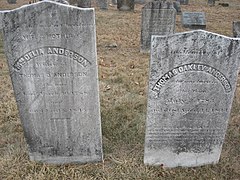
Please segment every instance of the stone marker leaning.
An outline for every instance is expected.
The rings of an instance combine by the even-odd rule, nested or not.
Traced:
[[[213,163],[218,163],[230,115],[232,103],[236,86],[238,74],[240,53],[240,39],[232,38],[201,30],[197,30],[184,33],[179,33],[167,36],[152,36],[150,71],[148,93],[147,118],[145,144],[144,163],[150,165],[161,165],[165,167],[172,167],[183,166],[187,167],[198,166]]]
[[[15,95],[29,151],[30,160],[38,161],[57,164],[70,163],[81,163],[102,161],[102,143],[99,99],[98,76],[96,50],[95,20],[94,9],[88,8],[84,9],[48,1],[44,1],[25,6],[5,13],[2,18],[3,32],[4,46]]]

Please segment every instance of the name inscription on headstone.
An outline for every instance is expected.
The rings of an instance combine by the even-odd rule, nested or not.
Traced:
[[[94,10],[76,8],[52,2],[42,2],[20,8],[3,14],[3,23],[4,45],[17,103],[27,142],[29,146],[30,155],[30,159],[43,162],[60,164],[73,162],[82,163],[102,160],[101,127],[100,121],[99,102],[98,78],[96,58],[96,46]]]
[[[145,144],[145,148],[144,163],[154,165],[162,165],[167,167],[186,166],[196,166],[218,162],[227,127],[228,120],[237,80],[238,68],[239,63],[238,61],[240,46],[239,41],[215,34],[209,33],[205,31],[192,31],[194,32],[183,33],[167,36],[153,36],[152,41],[149,87],[148,102],[147,125]]]

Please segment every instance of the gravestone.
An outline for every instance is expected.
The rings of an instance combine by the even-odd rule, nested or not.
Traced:
[[[8,0],[6,1],[10,4],[16,4],[16,0]]]
[[[134,0],[117,0],[117,9],[121,11],[133,11],[134,9]]]
[[[186,167],[197,166],[218,162],[220,156],[230,114],[238,75],[240,51],[240,39],[235,39],[201,30],[175,34],[168,36],[152,36],[150,69],[147,116],[144,163],[151,165],[160,165],[167,167],[188,166]]]
[[[143,52],[149,52],[150,48],[151,40],[151,35],[165,35],[174,33],[175,29],[176,14],[176,10],[173,7],[172,3],[168,2],[167,3],[158,1],[153,1],[155,2],[150,2],[145,5],[142,10],[142,18],[141,39],[141,46],[140,51]]]
[[[177,13],[177,14],[181,14],[182,10],[181,12],[181,7],[179,2],[175,1],[174,3],[173,1],[173,6],[175,9]]]
[[[97,68],[95,22],[94,8],[84,9],[48,1],[43,1],[33,4],[24,6],[20,8],[5,13],[2,19],[3,29],[4,46],[15,95],[24,131],[25,136],[29,149],[30,160],[56,164],[71,163],[81,163],[102,161],[102,149],[101,126],[99,103],[98,72]]]
[[[117,5],[117,0],[112,0],[112,4],[114,5]]]
[[[206,28],[206,24],[205,13],[203,12],[183,12],[182,15],[182,23],[183,27],[193,29],[204,29]]]
[[[182,5],[188,5],[189,4],[189,0],[175,0],[178,2]]]
[[[77,0],[77,6],[79,7],[86,8],[90,8],[91,6],[91,0]]]
[[[100,9],[105,10],[109,9],[108,8],[108,1],[106,0],[97,0],[97,3],[100,8]]]
[[[137,4],[145,4],[147,2],[144,0],[134,0],[134,3]]]
[[[233,37],[235,37],[240,38],[240,21],[234,21],[233,24]]]
[[[208,5],[213,6],[215,5],[215,0],[208,0]]]

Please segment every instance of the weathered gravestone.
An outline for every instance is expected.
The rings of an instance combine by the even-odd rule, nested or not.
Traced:
[[[145,5],[142,10],[142,18],[141,39],[141,52],[147,52],[150,50],[151,38],[152,35],[165,35],[174,33],[175,29],[176,14],[176,10],[173,7],[172,3],[168,2],[167,3],[158,1],[154,1],[156,2],[150,2]]]
[[[109,9],[108,8],[108,1],[106,0],[97,0],[97,3],[100,8],[100,9],[105,10]]]
[[[175,1],[180,2],[181,5],[188,5],[189,4],[189,0],[177,0]]]
[[[147,2],[144,0],[134,0],[134,3],[137,4],[143,4]]]
[[[16,4],[16,0],[8,0],[6,1],[10,4]]]
[[[215,5],[215,0],[208,0],[208,5],[213,6]]]
[[[112,0],[112,4],[114,5],[117,5],[117,0]]]
[[[90,8],[91,6],[91,0],[77,0],[77,6],[79,7],[86,8]]]
[[[240,40],[219,35],[201,30],[176,34],[168,36],[153,36],[152,40],[149,84],[148,101],[147,124],[144,160],[145,164],[154,165],[162,165],[166,167],[187,166],[197,166],[212,163],[218,163],[229,118],[237,80],[240,54]]]
[[[175,9],[177,13],[177,14],[181,14],[182,10],[181,12],[181,7],[179,2],[175,1],[177,2],[173,2],[173,6]]]
[[[121,11],[133,11],[134,9],[134,0],[117,0],[117,9]]]
[[[183,12],[182,17],[182,23],[183,27],[193,29],[204,29],[206,28],[206,24],[205,13],[203,12]]]
[[[47,1],[43,1],[30,5],[24,6],[15,10],[4,13],[3,19],[3,28],[4,46],[17,103],[27,143],[29,147],[29,154],[31,160],[57,164],[68,163],[80,163],[102,161],[102,147],[99,102],[98,75],[96,57],[96,45],[95,24],[94,9],[83,9],[75,7]]]
[[[234,21],[233,24],[233,37],[235,37],[240,38],[240,21]]]

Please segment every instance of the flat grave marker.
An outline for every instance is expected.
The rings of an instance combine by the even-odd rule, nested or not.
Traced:
[[[183,27],[193,29],[205,29],[206,27],[206,22],[205,13],[203,12],[183,12],[182,15],[182,23]]]

